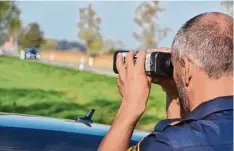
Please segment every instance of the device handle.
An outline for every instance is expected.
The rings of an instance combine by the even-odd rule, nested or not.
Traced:
[[[120,51],[116,51],[113,56],[113,71],[117,74],[118,74],[117,65],[116,67],[117,57],[118,53],[123,53],[123,52],[127,53],[130,51],[124,50],[118,50]]]

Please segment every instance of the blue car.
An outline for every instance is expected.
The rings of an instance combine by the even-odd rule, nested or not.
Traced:
[[[35,116],[23,115],[4,113],[0,113],[0,151],[50,151],[96,151],[103,138],[109,130],[110,126],[106,125],[98,124],[93,123],[92,119],[91,119],[94,111],[90,109],[90,111],[87,115],[83,117],[79,117],[74,120],[68,120]],[[130,145],[136,145],[138,141],[139,141],[149,133],[135,131],[132,137]]]
[[[40,55],[37,49],[35,48],[27,48],[25,51],[25,59],[35,59],[39,60],[40,59]]]

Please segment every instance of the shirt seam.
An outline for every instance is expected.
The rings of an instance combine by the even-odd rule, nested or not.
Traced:
[[[156,138],[155,142],[156,141],[164,144],[168,144],[166,145],[169,146],[171,150],[174,150],[175,149],[172,144],[170,140],[167,136],[164,136],[164,138],[165,140],[162,140],[158,139],[156,134],[154,134]],[[152,142],[151,147],[153,144]],[[166,139],[168,141],[165,141]]]

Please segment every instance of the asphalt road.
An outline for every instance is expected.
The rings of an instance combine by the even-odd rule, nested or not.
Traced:
[[[119,76],[113,72],[114,71],[102,69],[90,67],[91,66],[84,65],[84,66],[83,70],[86,71],[91,72],[102,75],[106,75],[114,77],[115,77]],[[42,60],[39,60],[39,62],[46,64],[54,65],[64,67],[70,68],[74,69],[79,70],[79,66],[81,65],[77,64],[67,63],[63,62],[55,61],[40,59]]]
[[[58,66],[80,70],[79,66],[81,65],[77,64],[74,64],[70,63],[62,62],[51,60],[39,59],[41,60],[29,60],[31,61],[35,61],[46,64]],[[108,70],[97,68],[92,67],[85,65],[83,67],[84,72],[85,71],[86,71],[102,75],[105,75],[113,77],[117,77],[118,75],[113,72],[112,70]],[[2,51],[2,54],[5,55],[13,57],[15,57],[20,58],[18,57],[13,53],[15,52],[9,51]]]

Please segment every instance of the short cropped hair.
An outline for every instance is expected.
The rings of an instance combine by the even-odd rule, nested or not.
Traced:
[[[176,35],[172,44],[172,55],[175,60],[180,58],[184,56],[190,57],[192,61],[193,61],[199,65],[201,69],[203,69],[209,78],[213,78],[218,79],[223,76],[232,76],[233,72],[233,18],[225,14],[217,12],[207,12],[209,13],[204,13],[196,16],[191,19],[184,24],[181,28]]]

